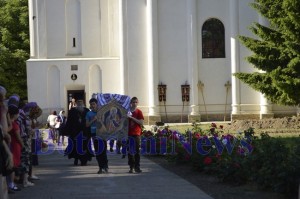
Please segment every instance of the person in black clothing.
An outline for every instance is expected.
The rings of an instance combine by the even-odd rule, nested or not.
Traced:
[[[72,108],[69,111],[65,129],[66,132],[69,137],[68,145],[65,151],[65,155],[69,155],[68,156],[69,159],[74,158],[74,165],[78,165],[78,160],[79,160],[82,166],[88,165],[87,164],[87,162],[92,160],[93,155],[90,150],[91,148],[90,144],[91,136],[90,129],[86,127],[86,123],[85,118],[86,113],[89,112],[89,109],[85,107],[82,100],[78,100],[77,103],[77,107]]]

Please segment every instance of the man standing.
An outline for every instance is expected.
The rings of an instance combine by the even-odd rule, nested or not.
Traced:
[[[141,173],[142,171],[140,168],[140,148],[142,129],[144,118],[143,114],[141,110],[137,108],[138,103],[138,99],[137,97],[133,97],[130,102],[130,111],[128,114],[129,123],[128,130],[129,147],[128,160],[128,164],[130,167],[129,173],[133,173],[133,169],[136,173]]]
[[[98,174],[104,173],[108,173],[108,168],[107,149],[107,141],[100,137],[96,136],[97,120],[98,103],[97,99],[93,98],[92,97],[89,101],[91,110],[86,115],[86,127],[88,127],[90,128],[94,146],[96,159],[98,163],[99,169]]]
[[[89,128],[86,127],[86,123],[85,118],[87,112],[89,112],[89,109],[85,107],[83,102],[82,100],[78,100],[77,105],[77,107],[72,108],[69,112],[68,118],[66,124],[66,132],[68,132],[69,136],[69,142],[65,152],[68,156],[69,159],[74,158],[74,165],[78,165],[78,161],[79,159],[81,163],[81,167],[87,165],[87,162],[92,160],[93,154],[89,151],[90,147],[90,132]]]

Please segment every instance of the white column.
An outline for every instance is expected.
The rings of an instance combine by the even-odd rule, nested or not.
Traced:
[[[263,94],[260,94],[260,115],[267,114],[273,114],[272,109],[272,104],[265,98]]]
[[[188,77],[190,78],[188,83],[189,83],[191,87],[190,96],[190,106],[191,110],[190,115],[199,115],[198,94],[198,62],[197,35],[197,1],[195,0],[187,0],[187,46],[188,68]]]
[[[262,120],[263,116],[263,115],[267,115],[268,113],[268,115],[273,114],[272,109],[272,105],[265,97],[261,92],[260,95],[260,117]],[[259,13],[259,23],[264,26],[269,26],[269,24],[268,20],[261,15]],[[260,71],[261,73],[265,73],[265,71]]]
[[[124,12],[126,5],[127,0],[119,0],[119,36],[120,60],[120,80],[121,84],[120,91],[121,94],[125,94],[128,93],[128,82],[126,77],[127,71],[126,52],[126,40],[123,38],[126,38],[125,33],[126,35],[126,23],[127,23],[125,15],[128,14]]]
[[[158,54],[157,21],[157,0],[147,0],[147,9],[146,13],[147,17],[146,16],[147,22],[147,52],[148,80],[148,92],[149,102],[148,100],[149,106],[149,116],[157,116],[158,114],[158,94],[157,90],[158,80]]]
[[[36,7],[34,0],[30,0],[28,1],[29,17],[29,25],[30,41],[30,57],[34,57],[35,55],[35,24],[36,19],[35,10],[35,5]]]
[[[37,0],[36,3],[37,16],[36,17],[36,34],[35,39],[36,37],[36,42],[35,46],[36,46],[35,56],[40,59],[47,58],[47,30],[46,11],[47,10],[46,7],[47,5],[46,0]]]
[[[230,33],[231,41],[230,46],[231,44],[231,72],[232,74],[240,71],[239,64],[239,59],[240,57],[239,52],[239,48],[238,44],[237,37],[239,33],[238,27],[239,17],[239,13],[238,15],[239,9],[238,0],[230,0]],[[232,75],[231,84],[232,82],[232,114],[240,114],[240,105],[241,101],[240,96],[240,82],[237,78]]]

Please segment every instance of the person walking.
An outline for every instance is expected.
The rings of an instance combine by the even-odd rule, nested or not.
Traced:
[[[32,174],[32,134],[33,132],[31,126],[32,125],[31,120],[29,117],[28,113],[28,111],[26,115],[25,111],[21,108],[19,108],[19,115],[16,121],[18,123],[20,130],[20,135],[23,142],[23,145],[21,153],[21,163],[19,171],[23,171],[19,173],[19,182],[23,184],[23,187],[28,187],[36,185],[29,178]],[[8,102],[9,106],[14,105],[18,107],[22,107],[22,103],[20,103],[20,99],[18,95],[13,95],[9,98]],[[35,178],[39,178],[36,175]]]
[[[69,104],[69,110],[71,110],[73,108],[77,107],[76,99],[74,98],[72,98],[70,103]]]
[[[60,144],[60,139],[61,137],[61,142],[63,146],[65,146],[64,139],[65,135],[64,137],[64,130],[66,123],[66,116],[64,115],[65,113],[65,111],[61,110],[59,113],[59,114],[56,121],[59,125],[57,131],[58,129],[58,144]]]
[[[68,156],[69,159],[74,158],[74,166],[78,165],[78,161],[80,161],[82,167],[83,166],[87,165],[87,162],[92,160],[93,155],[90,151],[91,147],[90,139],[91,137],[89,128],[86,127],[86,114],[90,110],[84,106],[83,100],[78,100],[77,103],[77,107],[72,108],[69,112],[68,117],[66,123],[65,131],[68,132],[69,137],[68,146],[67,146],[65,151],[65,155],[69,155]]]
[[[16,121],[19,116],[19,111],[18,107],[14,105],[10,105],[8,109],[8,111],[10,118],[12,122],[12,128],[9,132],[9,133],[11,137],[10,149],[12,154],[13,154],[13,161],[14,165],[13,170],[7,177],[6,175],[7,184],[10,191],[18,191],[21,189],[14,183],[15,173],[20,171],[17,170],[20,169],[21,161],[21,151],[24,146],[23,140],[21,138],[20,133],[20,129],[18,124]]]
[[[98,103],[97,99],[93,98],[92,97],[89,101],[90,106],[91,110],[86,114],[86,127],[89,127],[91,132],[92,137],[95,150],[95,153],[96,159],[98,163],[99,169],[98,174],[107,173],[108,173],[108,168],[107,149],[107,142],[106,140],[96,136],[96,132],[97,124],[96,125],[97,119]]]
[[[57,141],[57,132],[55,127],[56,125],[57,117],[57,113],[56,111],[52,111],[52,113],[48,116],[47,121],[48,125],[49,123],[50,135],[53,141],[53,143],[56,143]]]
[[[143,124],[144,118],[143,114],[141,110],[137,108],[138,102],[139,102],[137,97],[133,97],[130,102],[130,110],[127,116],[129,121],[128,130],[128,148],[129,146],[128,153],[128,164],[130,168],[129,173],[133,173],[134,170],[137,173],[141,173],[142,171],[140,168],[140,147],[142,131]]]

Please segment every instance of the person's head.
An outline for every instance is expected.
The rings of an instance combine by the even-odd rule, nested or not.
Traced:
[[[82,111],[84,110],[85,104],[84,106],[84,101],[82,100],[77,100],[77,108],[76,106],[77,110]]]
[[[59,113],[59,115],[63,116],[65,113],[64,109],[63,111],[62,109]]]
[[[52,111],[52,115],[57,115],[57,112],[56,111]]]
[[[13,94],[13,95],[9,97],[8,101],[8,105],[14,105],[18,107],[19,107],[20,99],[19,95],[15,94]]]
[[[8,108],[8,112],[10,116],[10,118],[14,120],[18,118],[19,114],[19,108],[16,106],[12,104],[13,105],[9,105]]]
[[[132,108],[135,109],[137,107],[138,103],[138,98],[136,97],[132,97],[130,103]]]
[[[26,104],[25,104],[22,108],[25,113],[29,113],[31,110],[33,108],[38,106],[36,102],[30,102]]]
[[[90,107],[92,111],[96,111],[98,106],[98,104],[96,103],[98,103],[97,99],[93,98],[92,97],[89,101]]]
[[[75,97],[74,99],[73,97],[71,100],[72,103],[75,103],[76,101]]]
[[[117,114],[117,108],[113,107],[110,109],[110,112],[111,116],[115,117]]]

